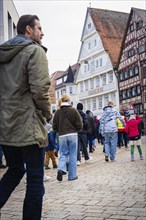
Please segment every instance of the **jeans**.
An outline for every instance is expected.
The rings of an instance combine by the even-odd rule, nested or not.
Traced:
[[[66,163],[68,162],[68,180],[75,179],[77,176],[77,145],[78,141],[77,138],[77,134],[68,134],[70,135],[63,136],[59,136],[59,147],[60,155],[59,159],[58,168],[57,170],[61,170],[65,173],[67,173]]]
[[[0,181],[0,209],[2,208],[7,201],[13,191],[20,182],[26,171],[27,175],[27,184],[25,197],[23,205],[23,220],[40,220],[41,218],[42,206],[44,191],[43,177],[44,175],[44,160],[45,148],[39,148],[38,145],[33,145],[29,146],[22,147],[6,146],[2,146],[4,154],[8,167],[8,169]],[[26,170],[24,164],[24,162],[26,166]]]
[[[2,161],[3,155],[3,153],[1,145],[0,146],[0,165],[4,164],[3,163]]]
[[[110,159],[113,160],[115,159],[115,157],[117,146],[117,140],[118,136],[117,132],[113,132],[115,133],[105,133],[104,137],[105,139],[104,143],[105,149],[105,154],[106,156],[110,156]]]

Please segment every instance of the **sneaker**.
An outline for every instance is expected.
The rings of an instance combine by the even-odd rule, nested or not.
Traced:
[[[8,167],[7,166],[3,164],[0,164],[0,169],[4,169]]]
[[[62,174],[63,176],[62,171],[63,170],[58,170],[57,176],[57,180],[60,181],[62,181],[63,177]]]
[[[49,179],[52,177],[45,175],[44,176],[44,180],[42,181],[46,182],[50,180]]]
[[[72,179],[68,179],[68,181],[72,181],[78,179],[78,176],[76,176],[76,177]]]
[[[134,155],[131,156],[131,161],[134,161]]]
[[[91,157],[87,160],[85,160],[85,164],[87,164],[91,162],[92,161],[92,157]]]
[[[81,164],[81,162],[79,161],[77,161],[77,166],[80,166]]]
[[[140,156],[140,160],[143,160],[143,156],[141,154]]]
[[[108,162],[109,160],[108,156],[106,154],[105,159],[105,161]]]

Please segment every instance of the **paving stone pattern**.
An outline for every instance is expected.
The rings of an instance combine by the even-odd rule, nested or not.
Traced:
[[[72,181],[68,181],[65,175],[62,182],[58,182],[56,179],[56,169],[51,169],[44,172],[52,178],[48,181],[50,182],[45,182],[45,192],[42,216],[42,220],[146,220],[146,137],[142,137],[142,146],[144,161],[140,161],[137,149],[135,149],[135,162],[130,162],[130,149],[125,150],[125,148],[117,149],[116,162],[105,162],[102,150],[102,145],[98,144],[94,153],[90,154],[93,158],[92,162],[89,164],[85,164],[84,158],[82,158],[81,166],[78,166],[78,180]],[[1,210],[1,220],[22,220],[22,208],[26,185],[23,178],[20,184],[13,193],[7,203]],[[6,171],[0,170],[0,177]]]

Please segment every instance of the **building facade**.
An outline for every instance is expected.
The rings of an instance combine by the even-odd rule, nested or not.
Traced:
[[[71,99],[71,102],[72,106],[76,107],[78,99],[76,91],[76,85],[75,83],[76,73],[79,66],[77,62],[76,64],[73,65],[68,67],[66,71],[65,71],[57,78],[56,79],[55,91],[56,103],[56,108],[58,108],[58,100],[62,95],[66,93],[70,95]]]
[[[100,9],[88,8],[87,11],[82,34],[81,41],[82,42],[78,59],[80,66],[77,73],[76,83],[77,87],[77,96],[80,102],[82,102],[84,106],[84,110],[88,109],[92,111],[95,116],[100,117],[104,106],[106,106],[108,101],[111,100],[114,102],[116,108],[119,109],[119,103],[118,82],[117,78],[115,74],[115,68],[117,64],[120,48],[124,34],[128,18],[128,14],[124,13]]]
[[[128,104],[133,106],[137,114],[138,114],[142,117],[145,124],[145,130],[146,128],[146,10],[132,8],[129,17],[121,49],[121,52],[119,58],[119,64],[118,68],[119,82],[120,104],[123,105],[128,105]]]
[[[0,0],[0,44],[9,39],[13,37],[17,34],[16,30],[16,26],[19,18],[19,16],[16,9],[14,4],[12,0]]]

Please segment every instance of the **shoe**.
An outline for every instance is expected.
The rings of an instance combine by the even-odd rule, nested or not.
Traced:
[[[68,179],[68,181],[72,181],[78,179],[78,176],[76,176],[76,177],[72,179]]]
[[[111,162],[115,162],[117,160],[113,159],[112,158]]]
[[[57,156],[58,158],[58,152],[55,151],[54,153],[56,158]]]
[[[140,160],[143,160],[143,156],[141,154],[140,156]]]
[[[105,156],[105,161],[108,162],[109,160],[108,156]]]
[[[81,162],[79,161],[77,161],[77,166],[80,166],[81,164]]]
[[[131,161],[134,161],[134,155],[131,156]]]
[[[57,176],[57,180],[60,181],[62,181],[63,177],[62,174],[63,176],[62,171],[63,170],[58,170]]]
[[[93,153],[95,151],[93,149],[89,151],[89,153]]]
[[[52,169],[47,165],[45,165],[45,170]]]
[[[91,162],[92,161],[92,157],[91,157],[87,160],[85,160],[85,164],[87,164]]]
[[[8,167],[7,166],[3,164],[0,164],[0,169],[4,169]]]
[[[57,168],[57,164],[52,166],[54,167],[52,168],[56,169]]]
[[[42,181],[46,182],[50,180],[49,179],[52,177],[45,175],[44,176],[44,180]]]

